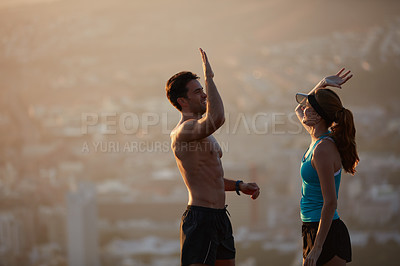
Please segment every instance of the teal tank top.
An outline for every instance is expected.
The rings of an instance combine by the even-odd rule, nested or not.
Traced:
[[[329,136],[323,135],[315,143],[310,151],[306,157],[308,149],[304,154],[302,158],[301,166],[300,170],[302,181],[301,200],[300,204],[301,214],[301,220],[304,222],[316,222],[320,221],[323,204],[323,198],[320,185],[319,178],[317,172],[313,167],[311,163],[312,156],[315,148],[322,139],[328,138],[333,141]],[[338,195],[341,178],[341,169],[334,174],[336,194],[337,199]],[[339,217],[336,209],[332,220],[338,219]]]

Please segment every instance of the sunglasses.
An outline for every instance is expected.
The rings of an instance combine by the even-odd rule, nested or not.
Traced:
[[[307,106],[307,104],[308,94],[301,93],[297,93],[296,95],[296,99],[297,103],[298,103],[302,106]]]

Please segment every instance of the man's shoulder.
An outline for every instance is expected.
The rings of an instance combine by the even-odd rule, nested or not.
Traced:
[[[199,120],[193,119],[189,119],[180,123],[171,131],[170,135],[171,139],[175,140],[176,141],[184,141],[185,137],[183,137],[187,134],[189,134],[189,135],[193,133],[192,131],[198,121]]]
[[[183,121],[181,124],[176,127],[176,129],[180,132],[185,131],[183,130],[188,130],[193,129],[193,128],[198,122],[198,120],[196,119],[190,119]]]

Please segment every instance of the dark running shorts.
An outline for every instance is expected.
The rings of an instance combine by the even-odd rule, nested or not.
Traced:
[[[226,208],[222,209],[216,209],[189,205],[184,213],[182,217],[180,231],[181,259],[181,266],[199,263],[201,264],[214,265],[216,260],[220,260],[235,259],[235,252],[234,241],[231,223],[228,217]]]
[[[336,255],[350,263],[352,255],[350,237],[346,226],[341,219],[337,219],[333,220],[329,231],[325,241],[323,245],[322,251],[318,260],[317,261],[317,266],[325,264],[329,261]],[[303,258],[307,258],[306,257],[313,247],[316,236],[318,230],[319,222],[303,222],[302,228],[303,246]]]

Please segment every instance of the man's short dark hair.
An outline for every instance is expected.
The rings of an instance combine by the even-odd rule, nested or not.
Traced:
[[[168,81],[166,85],[166,91],[167,97],[173,106],[175,106],[178,110],[182,111],[182,108],[178,102],[177,99],[181,97],[187,98],[187,92],[188,90],[186,86],[189,81],[199,79],[199,77],[195,74],[191,72],[186,71],[182,71],[172,76]]]

